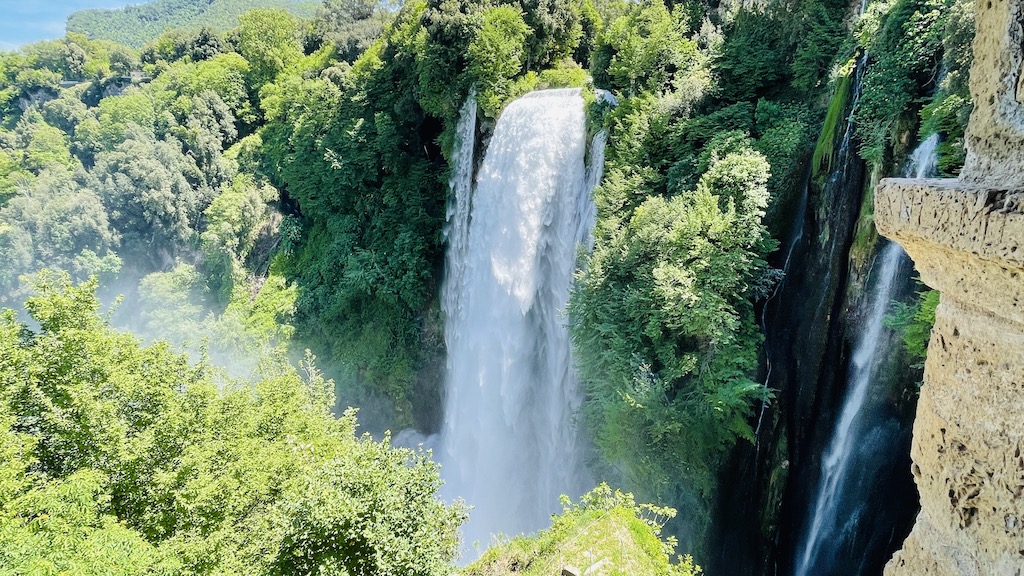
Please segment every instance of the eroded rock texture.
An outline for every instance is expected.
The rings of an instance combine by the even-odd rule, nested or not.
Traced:
[[[1021,73],[1024,59],[1021,47],[1024,42],[1024,4],[1019,0],[976,0],[976,36],[973,43],[974,59],[971,71],[970,89],[975,106],[967,135],[968,156],[961,179],[970,182],[1024,190],[1024,165],[1021,161],[1021,148],[1024,144],[1024,77]]]
[[[1024,104],[1024,3],[1020,0],[978,0],[971,87],[976,106],[968,133],[968,161],[959,180],[884,180],[876,192],[876,222],[881,232],[905,246],[925,282],[942,293],[925,368],[925,380],[916,416],[912,452],[914,477],[920,491],[922,508],[912,533],[885,569],[888,576],[933,575],[1024,576]]]

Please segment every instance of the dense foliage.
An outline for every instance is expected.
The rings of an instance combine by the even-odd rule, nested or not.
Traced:
[[[870,3],[867,14],[858,22],[857,39],[859,45],[871,55],[871,64],[864,75],[863,90],[856,115],[857,129],[862,141],[862,156],[871,163],[880,164],[895,150],[897,154],[906,152],[897,141],[899,134],[918,123],[915,114],[921,100],[930,100],[924,112],[926,119],[921,133],[943,132],[945,143],[940,160],[941,171],[948,176],[956,175],[963,161],[963,134],[971,107],[966,81],[971,59],[970,40],[973,34],[973,14],[970,3],[963,0],[891,0],[887,2]]]
[[[764,259],[774,246],[761,222],[768,200],[769,165],[764,156],[754,150],[745,136],[710,147],[706,169],[693,189],[682,189],[667,197],[653,195],[631,210],[628,220],[610,222],[616,215],[601,212],[601,234],[571,305],[572,330],[590,400],[588,410],[600,446],[612,460],[630,461],[632,473],[647,487],[664,496],[688,485],[707,497],[712,487],[715,458],[738,437],[753,437],[747,421],[752,402],[767,400],[768,390],[753,380],[760,336],[754,321],[753,301],[765,295],[773,280]],[[597,197],[601,206],[628,193],[616,156],[609,159],[609,173]]]
[[[17,573],[274,574],[321,573],[417,575],[448,575],[464,510],[437,501],[438,471],[425,455],[355,435],[355,415],[334,416],[332,383],[323,379],[308,357],[301,372],[277,361],[265,361],[255,382],[235,381],[204,364],[194,365],[163,343],[143,347],[135,337],[112,330],[99,313],[94,282],[72,287],[67,276],[43,273],[26,305],[39,330],[30,332],[8,309],[0,321],[0,497],[0,564]]]
[[[73,34],[63,39],[35,44],[18,53],[0,54],[6,105],[0,125],[0,188],[7,193],[0,208],[0,300],[12,306],[25,297],[27,287],[17,278],[46,266],[68,270],[78,281],[97,274],[105,290],[127,291],[129,304],[117,317],[145,333],[198,344],[205,336],[215,341],[210,352],[220,359],[237,352],[248,353],[290,341],[295,292],[270,265],[283,217],[276,204],[280,195],[257,170],[258,135],[237,141],[258,119],[251,93],[254,75],[248,59],[258,60],[261,47],[244,43],[245,57],[212,31],[190,34],[168,33],[139,54],[126,47]],[[153,299],[154,287],[167,283],[146,275],[167,273],[181,266],[193,270],[187,290],[171,290]],[[156,78],[128,79],[125,75],[144,66]],[[239,27],[240,35],[261,24],[258,18]],[[137,314],[136,302],[158,304]]]
[[[67,31],[85,34],[90,38],[110,40],[137,48],[158,37],[168,29],[193,30],[204,27],[220,31],[231,30],[238,25],[238,17],[247,11],[264,8],[281,8],[302,17],[311,17],[319,3],[312,1],[290,0],[206,0],[199,2],[192,0],[156,0],[113,10],[94,9],[75,12],[68,18]]]
[[[696,35],[688,27],[694,15],[677,7],[672,12],[657,1],[630,6],[599,35],[591,68],[596,82],[628,97],[604,117],[610,136],[603,181],[595,193],[598,212],[595,244],[570,305],[571,330],[586,391],[584,416],[600,450],[627,482],[648,497],[682,506],[696,535],[708,522],[707,510],[720,460],[737,439],[753,437],[749,421],[754,404],[768,400],[772,393],[756,380],[761,338],[753,304],[766,295],[778,277],[765,261],[776,245],[765,224],[782,221],[785,205],[801,179],[810,136],[807,108],[788,97],[766,98],[777,75],[758,79],[753,71],[730,73],[725,63],[761,66],[726,43],[708,19]],[[791,41],[772,24],[779,16],[752,12],[729,21],[725,28],[778,36],[773,42]]]
[[[581,40],[555,26],[551,11],[568,10],[572,3],[530,6],[408,2],[395,16],[391,27],[350,65],[314,54],[262,90],[262,103],[268,122],[263,131],[264,152],[275,179],[302,208],[304,233],[285,269],[300,287],[297,305],[298,328],[313,346],[346,369],[345,381],[360,383],[364,393],[387,395],[402,423],[417,415],[422,426],[436,426],[437,382],[423,379],[442,352],[437,292],[443,252],[441,231],[447,194],[446,148],[450,146],[457,110],[475,84],[484,114],[494,117],[511,97],[537,86],[582,81],[580,67],[566,64],[553,74],[530,68],[570,53]]]

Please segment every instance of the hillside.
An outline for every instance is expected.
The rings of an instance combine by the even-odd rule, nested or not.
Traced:
[[[313,15],[317,2],[290,0],[157,0],[152,2],[115,10],[94,9],[75,12],[67,20],[67,31],[85,34],[91,38],[111,40],[137,48],[169,29],[191,29],[206,27],[221,31],[229,30],[238,25],[238,16],[246,11],[257,8],[283,8],[298,16],[309,17]]]

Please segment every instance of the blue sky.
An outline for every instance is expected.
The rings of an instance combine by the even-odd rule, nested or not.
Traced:
[[[13,50],[25,44],[40,40],[57,38],[64,35],[66,18],[75,11],[92,8],[116,8],[131,4],[144,3],[145,0],[126,1],[122,0],[0,0],[0,50]]]

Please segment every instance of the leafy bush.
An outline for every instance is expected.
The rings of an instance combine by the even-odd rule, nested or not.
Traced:
[[[302,374],[278,362],[265,361],[259,381],[234,381],[203,365],[193,365],[162,343],[142,347],[134,337],[110,329],[99,314],[94,282],[72,287],[66,276],[43,274],[35,280],[38,293],[26,305],[40,329],[32,334],[7,310],[0,319],[0,466],[5,481],[0,484],[0,563],[19,572],[53,571],[200,574],[239,573],[267,575],[335,571],[352,574],[448,575],[456,552],[457,528],[466,516],[460,505],[448,506],[437,500],[438,471],[425,454],[356,436],[354,413],[334,418],[332,388],[307,358]]]
[[[505,576],[510,574],[539,575],[555,574],[569,564],[586,571],[595,566],[611,568],[615,574],[641,574],[653,576],[696,576],[702,572],[690,556],[677,557],[675,565],[669,562],[675,548],[675,539],[659,539],[664,523],[675,516],[675,509],[636,503],[632,494],[610,489],[607,484],[602,484],[583,496],[576,505],[563,496],[563,513],[553,518],[553,526],[534,536],[521,536],[493,547],[479,560],[465,570],[462,576]]]
[[[927,355],[927,350],[931,332],[935,319],[935,314],[940,298],[940,293],[935,290],[926,290],[918,293],[918,297],[913,303],[893,302],[890,313],[885,316],[884,322],[886,326],[900,332],[906,351],[917,361],[916,368],[922,368]]]

